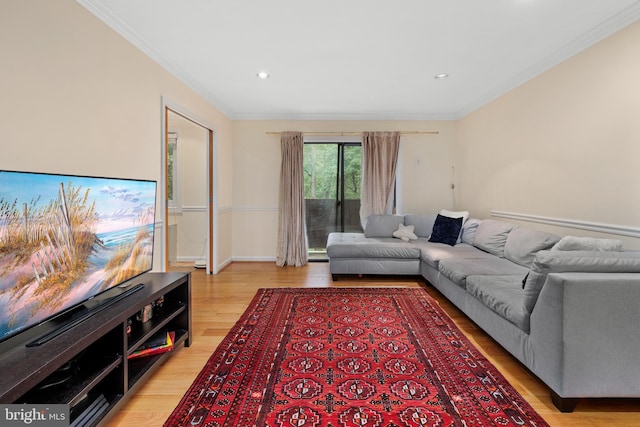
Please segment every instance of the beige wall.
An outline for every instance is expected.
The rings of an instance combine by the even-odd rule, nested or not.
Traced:
[[[162,96],[214,126],[218,234],[218,266],[235,259],[274,259],[275,253],[280,155],[278,136],[266,135],[266,131],[296,130],[307,131],[418,130],[439,130],[438,136],[402,136],[400,166],[402,212],[433,212],[443,208],[471,210],[473,216],[488,217],[491,209],[589,221],[636,226],[640,217],[640,79],[640,56],[635,52],[640,44],[640,22],[633,25],[456,122],[392,121],[231,121],[226,116],[72,0],[4,0],[1,6],[0,49],[3,53],[3,66],[0,70],[0,114],[3,119],[1,168],[8,169],[152,179],[161,180],[161,100]],[[452,166],[455,170],[456,191],[451,192]],[[625,241],[630,247],[640,247],[636,238]],[[568,229],[560,232],[575,234],[585,233]]]
[[[401,140],[401,154],[399,162],[399,175],[401,208],[402,212],[424,213],[454,208],[452,192],[450,188],[455,134],[454,122],[440,121],[435,122],[421,121],[255,121],[233,121],[234,150],[233,195],[233,258],[244,260],[270,260],[275,258],[278,218],[278,193],[280,166],[280,135],[266,135],[268,131],[298,130],[304,132],[359,132],[366,130],[439,131],[439,135],[402,135]]]
[[[2,118],[2,151],[0,167],[6,169],[161,180],[161,97],[165,97],[215,126],[220,162],[218,200],[220,206],[231,206],[230,176],[231,172],[231,123],[228,118],[116,33],[72,0],[4,0],[0,8],[0,51],[3,55],[0,77],[0,114]],[[231,222],[229,212],[219,218],[222,233],[218,250],[220,259],[231,256],[230,236],[224,226]]]
[[[572,58],[458,121],[458,148],[455,154],[459,165],[460,205],[471,210],[473,216],[486,217],[494,210],[636,227],[640,224],[640,75],[640,23],[636,23]],[[602,236],[575,229],[555,229],[562,234]],[[627,246],[640,248],[638,238],[622,238]]]

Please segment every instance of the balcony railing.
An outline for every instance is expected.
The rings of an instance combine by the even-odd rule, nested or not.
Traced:
[[[360,205],[360,200],[346,200],[340,204],[335,199],[305,199],[306,219],[308,241],[309,251],[320,252],[325,252],[328,234],[335,231],[354,232],[362,232],[359,215]],[[344,211],[344,226],[341,226],[342,216],[340,211],[341,207]]]

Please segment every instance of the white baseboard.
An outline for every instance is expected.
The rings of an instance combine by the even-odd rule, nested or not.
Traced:
[[[218,272],[225,268],[226,267],[230,264],[232,263],[232,258],[229,258],[227,259],[221,263],[218,264],[217,272],[218,270]]]

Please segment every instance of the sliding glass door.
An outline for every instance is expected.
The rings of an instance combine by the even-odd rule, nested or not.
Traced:
[[[310,260],[319,260],[326,259],[326,243],[328,235],[333,231],[348,232],[362,232],[359,215],[360,205],[361,163],[361,143],[349,142],[306,142],[304,149],[304,158],[306,222]]]

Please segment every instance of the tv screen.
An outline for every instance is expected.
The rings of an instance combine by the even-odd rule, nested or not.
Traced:
[[[7,171],[0,171],[0,342],[61,313],[152,269],[156,196],[156,181]]]

